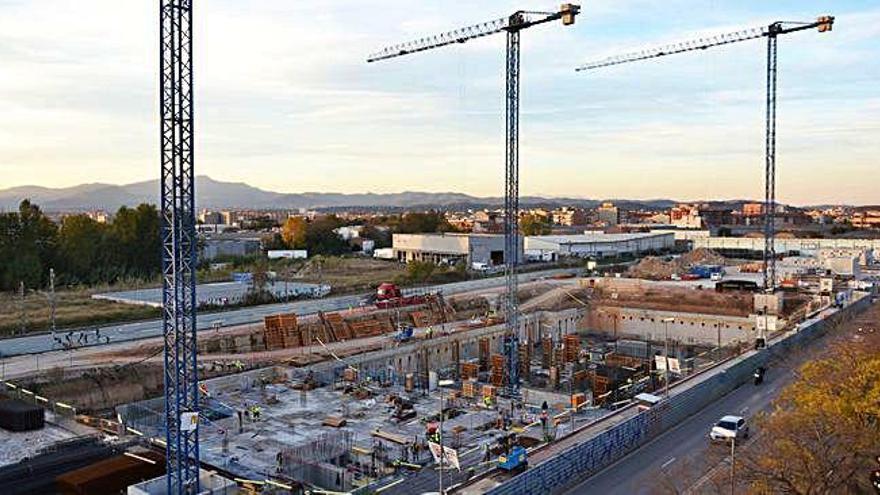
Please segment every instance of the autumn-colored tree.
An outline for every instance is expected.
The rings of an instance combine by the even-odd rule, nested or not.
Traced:
[[[762,433],[753,451],[759,454],[744,461],[744,473],[748,478],[755,493],[827,494],[836,493],[866,493],[870,490],[867,476],[880,447],[880,341],[876,334],[865,334],[853,342],[835,345],[827,358],[812,361],[800,368],[797,380],[783,391],[772,412],[759,419]]]
[[[302,217],[293,216],[288,218],[284,223],[282,227],[282,239],[287,246],[292,249],[300,249],[305,247],[305,241],[307,226],[306,220]]]

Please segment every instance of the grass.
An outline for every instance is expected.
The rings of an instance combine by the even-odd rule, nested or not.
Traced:
[[[108,290],[108,286],[88,289],[65,289],[56,291],[56,328],[88,326],[116,322],[137,320],[160,317],[160,310],[156,308],[128,305],[92,299],[90,295]],[[50,304],[45,292],[29,292],[24,299],[25,333],[46,331],[50,330]],[[0,296],[0,335],[4,336],[19,333],[22,325],[22,305],[18,294],[13,292],[2,292]]]
[[[387,261],[364,257],[316,257],[309,261],[299,272],[300,278],[290,278],[293,280],[306,282],[331,284],[333,294],[343,294],[370,291],[381,283],[393,281],[398,277],[406,273],[405,266],[394,261]],[[279,276],[283,277],[285,273],[279,270]]]
[[[331,284],[333,295],[369,292],[383,282],[397,282],[403,285],[413,285],[408,279],[406,266],[397,262],[358,256],[332,257],[317,256],[306,261],[298,260],[271,260],[267,269],[276,272],[279,278],[293,281]],[[92,299],[93,294],[107,292],[160,286],[161,281],[158,277],[149,281],[126,280],[111,286],[105,285],[88,288],[59,288],[56,293],[56,325],[58,329],[89,326],[157,318],[161,316],[160,309]],[[26,316],[25,333],[49,331],[50,327],[50,307],[46,293],[30,291],[25,297],[24,310]],[[20,301],[17,292],[0,292],[0,337],[19,333],[22,325]],[[232,271],[251,271],[253,263],[248,260],[242,260],[227,269],[215,271],[199,270],[199,283],[210,283],[230,280]],[[456,274],[443,269],[425,283],[441,283],[460,279]],[[547,266],[535,266],[534,269],[547,269]],[[531,267],[526,267],[521,271],[530,271]],[[457,277],[446,280],[447,275]]]

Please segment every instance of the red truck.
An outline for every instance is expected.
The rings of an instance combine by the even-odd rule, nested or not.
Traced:
[[[427,301],[425,295],[417,295],[405,296],[396,284],[386,282],[379,285],[375,294],[370,302],[374,302],[377,308],[381,309],[385,309],[406,306],[423,304]]]

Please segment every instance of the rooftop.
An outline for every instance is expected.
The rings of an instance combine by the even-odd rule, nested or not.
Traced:
[[[672,235],[672,233],[620,233],[616,234],[596,233],[588,233],[590,234],[567,235],[528,236],[529,238],[548,242],[563,244],[574,244],[604,242],[619,242],[635,240],[665,235]]]

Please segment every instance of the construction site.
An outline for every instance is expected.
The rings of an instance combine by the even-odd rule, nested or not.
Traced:
[[[518,288],[521,397],[513,400],[504,390],[509,378],[504,353],[505,322],[498,309],[504,295],[502,287],[445,296],[440,292],[405,297],[390,284],[383,284],[369,305],[336,312],[309,314],[282,313],[265,317],[263,323],[203,331],[198,339],[201,462],[252,488],[287,490],[298,494],[314,488],[336,493],[384,488],[385,493],[411,493],[416,483],[428,492],[439,480],[431,445],[441,443],[454,466],[445,466],[448,486],[500,470],[498,460],[515,445],[527,448],[548,444],[625,406],[663,395],[665,388],[750,349],[760,332],[767,338],[791,329],[801,320],[836,301],[827,284],[846,294],[844,277],[770,297],[750,290],[716,290],[708,280],[670,280],[667,266],[683,272],[720,257],[702,249],[668,261],[650,257],[633,264],[629,270],[648,278],[556,276],[524,283]],[[163,413],[161,341],[155,339],[44,355],[44,371],[16,381],[19,387],[41,397],[50,397],[76,409],[73,419],[83,428],[96,427],[124,438],[161,442],[166,433]],[[748,263],[720,259],[726,272],[736,274]],[[11,360],[6,371],[23,375]]]
[[[768,109],[764,246],[760,265],[726,257],[706,249],[633,260],[623,272],[583,271],[529,279],[520,278],[519,143],[520,44],[523,31],[552,22],[571,27],[581,7],[568,3],[551,12],[517,11],[503,18],[381,49],[365,59],[375,63],[495,34],[505,36],[505,136],[504,247],[489,256],[505,273],[497,285],[447,294],[440,290],[406,293],[390,282],[382,283],[357,306],[331,311],[277,312],[256,324],[197,326],[198,307],[215,303],[197,300],[192,95],[192,2],[161,1],[162,289],[125,298],[162,308],[162,336],[4,358],[0,416],[4,445],[12,446],[6,463],[24,462],[4,482],[17,481],[29,494],[54,489],[67,493],[387,493],[543,493],[559,487],[546,480],[595,472],[672,426],[701,401],[675,402],[695,389],[708,401],[738,385],[768,358],[768,347],[799,343],[850,308],[861,311],[870,299],[860,282],[860,269],[877,270],[872,253],[836,253],[785,260],[774,251],[776,36],[806,29],[830,31],[834,18],[822,15],[815,22],[774,24],[668,49],[650,50],[579,67],[585,70],[758,38],[768,40]],[[590,466],[556,471],[551,463],[591,462]],[[317,298],[328,294],[329,285],[303,287]],[[561,455],[588,444],[595,455]],[[36,465],[51,457],[54,468]],[[38,470],[46,476],[25,477]]]

